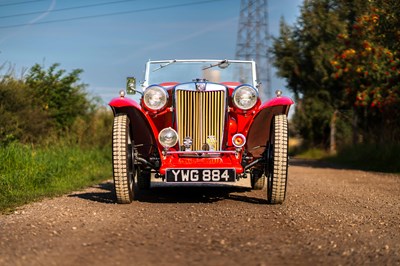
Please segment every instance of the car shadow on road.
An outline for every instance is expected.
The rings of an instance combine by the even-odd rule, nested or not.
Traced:
[[[305,159],[295,158],[291,158],[289,162],[289,166],[300,166],[304,167],[321,168],[341,169],[351,169],[344,166],[335,164],[327,161],[312,159]]]
[[[223,200],[232,200],[253,203],[264,203],[264,200],[249,196],[248,193],[252,190],[247,187],[225,185],[187,186],[173,186],[167,185],[160,183],[162,184],[155,184],[150,190],[140,191],[137,192],[137,200],[141,202],[156,203],[211,203]]]
[[[170,185],[156,181],[149,190],[141,190],[135,189],[135,200],[140,202],[155,203],[161,204],[166,203],[211,203],[223,200],[231,200],[256,204],[266,204],[266,199],[254,197],[253,193],[250,193],[251,189],[248,187],[235,186],[218,184],[210,185],[184,185]],[[108,204],[116,204],[113,183],[110,181],[92,187],[93,189],[77,192],[68,196],[71,197],[76,197],[87,200]]]
[[[113,183],[111,181],[107,181],[91,187],[89,190],[90,191],[86,190],[83,192],[81,191],[68,195],[68,197],[75,197],[83,199],[102,203],[113,204],[115,203],[115,196],[113,187]],[[93,189],[96,191],[91,191]]]

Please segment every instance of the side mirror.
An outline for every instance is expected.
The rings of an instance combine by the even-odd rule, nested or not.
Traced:
[[[127,94],[133,94],[133,95],[137,93],[136,86],[136,81],[135,77],[127,77],[127,81],[126,88]]]

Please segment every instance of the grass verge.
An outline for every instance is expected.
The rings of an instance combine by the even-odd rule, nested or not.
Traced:
[[[331,163],[344,168],[358,169],[360,170],[382,172],[400,174],[400,145],[359,144],[359,145],[345,147],[340,149],[337,154],[333,155],[323,149],[313,148],[295,147],[291,149],[289,147],[289,153],[291,157],[303,159],[319,160]]]
[[[82,149],[77,146],[62,145],[55,147],[39,148],[18,144],[13,144],[0,148],[0,212],[4,213],[12,211],[15,207],[46,197],[59,195],[94,184],[111,176],[111,152],[107,148],[101,149],[92,148]]]
[[[390,145],[366,144],[359,145],[343,148],[341,149],[336,156],[325,158],[330,162],[331,162],[348,167],[362,170],[382,172],[393,173],[400,174],[400,144]]]
[[[299,151],[297,152],[299,153],[294,152],[290,153],[290,157],[291,156],[302,159],[307,159],[320,160],[329,158],[333,155],[331,155],[325,150],[317,148],[309,148],[311,149],[306,149]]]

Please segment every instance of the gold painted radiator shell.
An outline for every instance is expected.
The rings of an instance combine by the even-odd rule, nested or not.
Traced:
[[[192,86],[185,84],[185,86],[177,86],[175,90],[175,103],[177,130],[179,137],[179,146],[182,147],[183,141],[186,137],[190,137],[193,140],[192,151],[201,151],[207,142],[207,138],[211,136],[215,137],[215,150],[217,151],[221,150],[224,133],[226,110],[226,87],[221,85],[204,83],[200,84],[203,88],[193,82]],[[202,88],[204,90],[199,90],[198,88]]]

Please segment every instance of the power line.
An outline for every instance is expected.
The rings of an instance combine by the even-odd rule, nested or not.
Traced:
[[[0,26],[0,29],[12,28],[21,27],[29,25],[31,26],[41,24],[48,24],[52,23],[65,22],[79,20],[95,18],[102,17],[120,15],[128,14],[133,13],[146,12],[166,9],[170,9],[180,7],[197,5],[220,1],[227,1],[225,0],[208,0],[204,1],[201,1],[189,3],[181,4],[170,5],[158,7],[150,8],[139,9],[135,10],[125,11],[110,13],[101,14],[97,15],[93,15],[71,18],[54,20],[50,20],[46,21],[36,22],[32,24],[27,23],[21,24],[17,24],[4,26]]]
[[[58,12],[69,10],[73,10],[77,9],[93,7],[102,6],[120,3],[127,2],[136,1],[138,0],[120,0],[122,1],[117,1],[109,2],[94,4],[85,5],[73,7],[64,8],[56,9],[51,10],[49,13]],[[0,16],[0,19],[16,17],[23,16],[41,14],[47,11],[36,11],[34,12],[24,13],[9,15],[4,16]],[[38,0],[41,1],[43,0]]]
[[[8,6],[19,5],[29,3],[44,1],[45,0],[30,0],[32,1],[17,2],[5,4],[0,4],[0,7]]]

